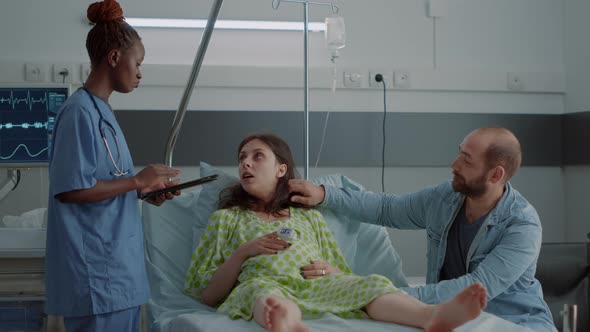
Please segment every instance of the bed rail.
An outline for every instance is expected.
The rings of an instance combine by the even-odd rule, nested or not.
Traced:
[[[204,58],[206,53],[211,36],[221,8],[223,0],[214,0],[204,32],[187,82],[184,93],[175,116],[172,127],[170,131],[166,146],[165,157],[165,164],[172,167],[173,158],[173,154],[179,132],[181,128],[189,101]]]

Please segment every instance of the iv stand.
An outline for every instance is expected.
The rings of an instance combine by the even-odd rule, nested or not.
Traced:
[[[333,1],[329,2],[320,2],[304,0],[273,0],[272,5],[273,9],[277,10],[279,7],[281,2],[300,3],[304,5],[304,160],[305,158],[304,167],[304,178],[309,180],[309,70],[308,66],[309,56],[308,44],[309,20],[309,4],[317,5],[330,6],[333,13],[337,15],[339,8]]]

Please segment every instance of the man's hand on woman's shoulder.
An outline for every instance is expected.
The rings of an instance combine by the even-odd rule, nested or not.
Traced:
[[[325,197],[325,188],[320,185],[316,185],[308,181],[300,179],[293,179],[289,181],[289,191],[291,195],[291,201],[293,202],[302,204],[308,206],[315,206],[320,204],[324,201]]]

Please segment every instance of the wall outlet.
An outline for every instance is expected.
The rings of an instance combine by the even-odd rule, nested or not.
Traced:
[[[72,78],[74,73],[73,71],[73,67],[72,65],[64,64],[53,64],[53,77],[52,75],[53,82],[59,83],[70,84],[72,83]]]
[[[363,74],[356,72],[346,72],[346,71],[342,74],[344,75],[343,80],[343,85],[348,88],[361,88],[362,86]]]
[[[84,83],[87,79],[90,73],[91,69],[91,68],[90,64],[89,64],[85,63],[87,64],[82,64],[80,68],[80,78],[82,83]]]
[[[385,82],[387,88],[389,85],[388,79],[389,80],[388,74],[387,76],[384,71],[370,71],[369,74],[369,86],[372,87],[378,87],[382,88],[383,86],[383,82]],[[375,76],[380,73],[383,77],[383,81],[381,82],[376,81]]]
[[[507,86],[508,90],[516,91],[520,91],[524,89],[524,83],[521,76],[516,73],[510,73],[510,71],[507,75]]]
[[[45,74],[46,70],[44,65],[40,64],[25,63],[25,81],[36,82],[44,82],[45,80]]]
[[[396,71],[393,75],[394,79],[393,84],[395,88],[402,88],[406,89],[410,87],[410,76],[408,72],[400,71]]]

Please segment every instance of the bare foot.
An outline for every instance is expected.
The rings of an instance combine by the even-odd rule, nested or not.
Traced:
[[[272,332],[308,332],[309,328],[298,319],[296,319],[289,314],[288,309],[282,302],[272,297],[265,298],[264,307],[264,317],[266,329]]]
[[[449,301],[436,306],[430,321],[426,326],[425,331],[430,332],[449,332],[453,329],[477,317],[486,305],[486,290],[481,284],[475,283],[465,289],[454,298]]]

